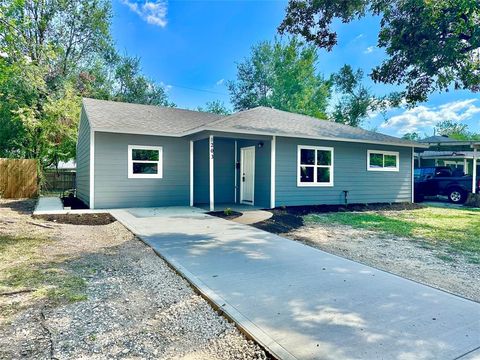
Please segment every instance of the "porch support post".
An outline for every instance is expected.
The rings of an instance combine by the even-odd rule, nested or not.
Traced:
[[[464,170],[464,174],[467,175],[468,173],[468,162],[466,158],[464,158],[464,165],[463,163]]]
[[[194,203],[194,143],[191,139],[190,144],[190,206],[193,207]]]
[[[237,201],[237,186],[238,188],[237,180],[238,172],[237,168],[238,156],[237,154],[238,150],[238,145],[237,140],[235,140],[234,145],[234,149],[235,153],[234,157],[235,161],[234,166],[234,175],[235,173],[234,180],[234,202],[236,205]]]
[[[276,167],[276,135],[272,136],[271,145],[271,194],[270,198],[271,200],[270,204],[270,208],[275,208],[275,185],[276,177],[275,179]]]
[[[472,193],[476,193],[477,175],[477,148],[474,148],[473,153],[473,170],[472,175],[473,173],[472,180]]]
[[[209,139],[209,193],[210,211],[214,211],[214,136],[210,134]]]
[[[411,203],[414,203],[415,198],[414,191],[414,166],[415,160],[414,155],[415,157],[414,148],[413,146],[412,149],[411,155],[412,153],[411,162]]]

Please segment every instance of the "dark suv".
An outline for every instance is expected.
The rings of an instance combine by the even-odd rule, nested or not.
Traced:
[[[415,200],[416,202],[423,201],[424,196],[432,196],[443,195],[447,196],[450,202],[455,203],[462,203],[466,201],[468,193],[472,191],[472,176],[465,176],[463,172],[449,167],[422,167],[414,170],[414,188]],[[476,185],[478,190],[480,186],[480,181]]]

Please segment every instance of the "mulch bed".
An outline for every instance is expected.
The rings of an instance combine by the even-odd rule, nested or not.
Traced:
[[[270,219],[252,225],[255,227],[272,233],[278,234],[287,233],[303,226],[304,225],[303,216],[313,213],[349,212],[378,211],[392,211],[411,210],[423,208],[423,206],[415,203],[395,203],[391,204],[381,203],[376,203],[372,204],[351,204],[346,207],[342,205],[322,205],[300,206],[296,206],[281,208],[276,208],[270,211],[274,214]]]
[[[65,224],[80,225],[106,225],[115,222],[116,220],[114,217],[107,213],[95,213],[93,214],[65,214],[43,215],[38,215],[32,216],[36,219],[40,219],[53,222]]]
[[[231,220],[236,218],[242,215],[242,213],[234,211],[231,211],[230,214],[226,215],[224,211],[215,211],[213,212],[209,212],[206,214],[229,220]]]

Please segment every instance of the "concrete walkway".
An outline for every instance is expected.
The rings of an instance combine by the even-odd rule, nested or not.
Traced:
[[[259,342],[280,359],[396,359],[400,360],[445,359],[476,359],[480,354],[480,304],[321,251],[248,226],[205,215],[202,211],[190,208],[170,208],[166,209],[147,209],[115,210],[110,213],[152,247]]]
[[[232,219],[232,221],[238,223],[247,225],[252,224],[253,224],[270,219],[273,215],[273,213],[269,211],[261,210],[249,210],[251,211],[246,211],[242,212],[242,215],[236,218]]]

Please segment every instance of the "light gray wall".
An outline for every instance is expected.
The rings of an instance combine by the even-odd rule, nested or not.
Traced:
[[[83,107],[82,106],[81,116],[79,125],[76,154],[76,181],[77,197],[87,205],[91,204],[89,200],[90,192],[90,126]]]
[[[149,207],[156,206],[188,206],[190,190],[189,183],[190,179],[189,170],[189,143],[187,139],[167,137],[123,134],[95,132],[95,173],[94,178],[95,208]],[[128,178],[128,145],[146,145],[163,147],[163,178],[157,179]]]
[[[343,190],[349,190],[349,203],[406,202],[411,202],[411,148],[355,143],[277,137],[276,154],[276,206],[283,206],[325,204],[344,204]],[[297,145],[325,146],[334,148],[334,187],[297,187]],[[367,171],[367,150],[377,150],[398,151],[400,156],[400,172]]]

